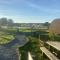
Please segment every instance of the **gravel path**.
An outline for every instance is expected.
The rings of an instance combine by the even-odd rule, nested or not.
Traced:
[[[15,39],[9,43],[4,45],[0,45],[0,60],[19,60],[19,57],[18,48],[22,46],[27,43],[26,38],[25,40],[25,36],[18,35],[17,37],[16,35],[16,39]]]

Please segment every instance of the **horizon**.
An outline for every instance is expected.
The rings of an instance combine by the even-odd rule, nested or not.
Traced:
[[[11,1],[7,0],[0,0],[0,8],[1,6],[0,11],[0,18],[3,17],[5,17],[9,19],[13,19],[15,23],[39,23],[50,22],[57,18],[60,18],[60,6],[59,8],[60,4],[60,2],[59,4],[60,0],[44,0],[46,1],[42,0],[9,0]]]

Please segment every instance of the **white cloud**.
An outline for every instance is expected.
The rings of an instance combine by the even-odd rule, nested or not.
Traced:
[[[29,2],[26,3],[31,7],[44,12],[51,13],[60,13],[60,10],[58,9],[53,8],[49,7],[46,7],[42,6]]]
[[[13,3],[17,4],[15,3],[20,3],[24,1],[25,0],[0,0],[0,4],[3,4],[1,5],[6,4],[15,4]]]

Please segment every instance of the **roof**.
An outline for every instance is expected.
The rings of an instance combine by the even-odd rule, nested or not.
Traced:
[[[53,20],[50,26],[49,31],[52,33],[60,34],[60,19],[56,19],[54,20]]]

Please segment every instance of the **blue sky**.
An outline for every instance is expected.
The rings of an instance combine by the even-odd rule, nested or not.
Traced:
[[[0,0],[0,17],[4,17],[11,18],[16,22],[21,23],[37,23],[46,22],[50,22],[54,19],[56,18],[60,18],[60,0]]]

